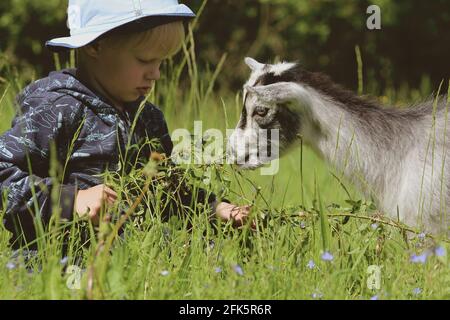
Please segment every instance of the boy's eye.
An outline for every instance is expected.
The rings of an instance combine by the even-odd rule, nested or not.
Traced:
[[[159,60],[158,59],[144,60],[146,59],[136,58],[139,62],[145,64],[150,64],[155,63]]]

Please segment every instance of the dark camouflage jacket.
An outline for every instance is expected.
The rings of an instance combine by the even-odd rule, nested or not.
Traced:
[[[71,221],[73,215],[74,201],[77,189],[86,189],[104,182],[97,176],[107,169],[111,171],[119,169],[119,154],[124,152],[130,133],[130,128],[135,114],[142,100],[126,105],[126,112],[120,112],[76,79],[76,69],[68,69],[58,72],[51,72],[48,77],[38,80],[27,87],[17,97],[18,104],[21,109],[18,116],[13,120],[11,129],[0,136],[0,190],[7,193],[6,201],[0,200],[0,208],[5,209],[3,221],[6,228],[13,233],[12,241],[16,243],[28,242],[36,238],[34,216],[40,218],[44,226],[48,223],[53,211],[50,195],[53,187],[49,172],[51,149],[52,145],[56,146],[56,152],[59,162],[68,160],[63,183],[60,187],[61,195],[58,206],[62,209],[61,218]],[[131,138],[132,144],[141,142],[147,139],[159,138],[164,153],[170,155],[173,147],[163,113],[151,103],[146,104],[139,116]],[[85,119],[78,136],[71,151],[69,146],[80,124]],[[148,143],[140,154],[148,157],[151,151]],[[214,202],[215,196],[208,197],[208,202]],[[36,197],[31,196],[33,185]],[[39,212],[35,211],[37,201]]]

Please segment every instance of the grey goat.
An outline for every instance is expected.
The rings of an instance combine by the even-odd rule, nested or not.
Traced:
[[[403,223],[434,234],[448,234],[449,218],[447,212],[450,207],[450,161],[446,161],[450,152],[450,130],[447,124],[447,96],[441,96],[409,108],[385,108],[370,100],[362,98],[334,83],[326,76],[304,70],[298,63],[262,64],[251,58],[246,58],[245,62],[253,72],[244,87],[244,105],[240,119],[228,143],[228,151],[242,168],[255,168],[279,156],[277,151],[264,158],[259,156],[259,150],[276,146],[281,155],[299,143],[299,137],[317,153],[367,195],[372,195],[380,211],[394,219],[398,216]],[[272,135],[265,139],[258,139],[261,129],[277,129],[277,135]]]

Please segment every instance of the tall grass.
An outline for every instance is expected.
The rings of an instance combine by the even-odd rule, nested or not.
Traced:
[[[196,208],[196,214],[175,215],[168,220],[163,219],[164,198],[168,193],[163,184],[150,185],[148,179],[158,177],[164,170],[155,162],[150,161],[143,170],[136,169],[127,174],[120,172],[107,172],[104,177],[119,192],[119,203],[115,213],[124,210],[136,219],[125,225],[124,237],[116,236],[120,221],[113,224],[102,222],[98,230],[84,221],[74,221],[65,226],[56,218],[40,239],[38,255],[29,261],[13,257],[8,244],[9,233],[0,226],[0,299],[279,299],[367,299],[375,296],[381,299],[450,299],[450,279],[448,254],[429,254],[425,263],[413,263],[410,256],[420,254],[425,250],[433,252],[434,248],[427,247],[420,236],[406,242],[401,227],[376,216],[376,208],[349,185],[342,181],[308,148],[303,146],[281,160],[279,173],[274,176],[260,176],[259,171],[241,172],[227,165],[185,165],[180,177],[181,181],[207,190],[225,196],[235,204],[252,204],[252,218],[256,223],[256,231],[247,226],[237,230],[228,223],[210,221],[208,207]],[[214,83],[226,61],[226,54],[213,70],[196,62],[193,33],[191,28],[180,57],[163,65],[162,77],[148,99],[161,107],[171,130],[178,128],[192,129],[194,120],[203,120],[203,129],[216,128],[223,130],[237,123],[242,106],[241,93],[215,92]],[[5,73],[0,93],[0,132],[7,130],[14,113],[14,97],[24,86],[20,76]],[[373,264],[381,270],[379,287],[368,286]],[[61,231],[63,226],[69,234],[67,258],[62,257]],[[89,246],[82,244],[83,227],[88,230]],[[436,246],[449,252],[448,242],[436,240]],[[153,205],[156,209],[152,212],[145,209]],[[58,179],[58,170],[52,173]],[[67,159],[58,159],[62,164]],[[362,92],[362,70],[360,88]]]

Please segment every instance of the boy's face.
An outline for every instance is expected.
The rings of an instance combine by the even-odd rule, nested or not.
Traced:
[[[113,47],[104,42],[100,41],[97,47],[94,62],[90,67],[89,73],[95,77],[95,81],[102,94],[106,95],[112,102],[121,108],[124,103],[136,101],[139,97],[144,96],[150,91],[154,84],[160,77],[160,66],[165,57],[160,53],[154,51],[151,45],[142,45],[138,47],[134,47],[130,45],[121,46],[117,45]]]

